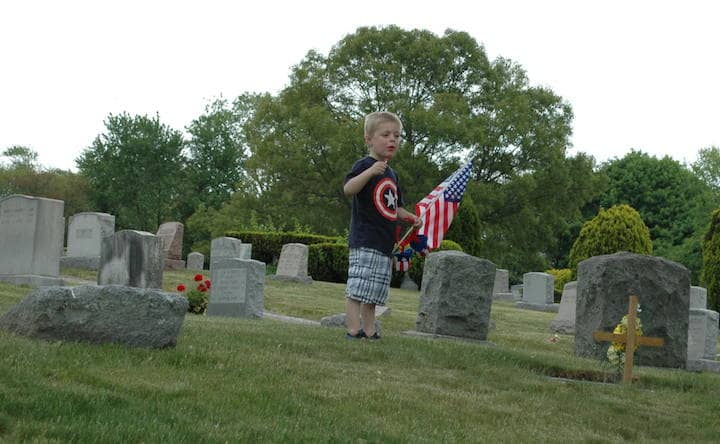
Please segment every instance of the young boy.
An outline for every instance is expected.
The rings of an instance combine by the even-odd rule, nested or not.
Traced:
[[[349,266],[346,293],[346,323],[348,331],[346,337],[350,339],[380,339],[375,329],[375,305],[384,305],[387,299],[392,269],[392,251],[394,246],[397,218],[401,219],[418,227],[422,226],[422,220],[402,207],[402,195],[399,188],[397,174],[387,165],[399,148],[402,123],[395,114],[388,112],[375,112],[365,116],[364,139],[369,149],[369,155],[357,161],[345,178],[344,195],[353,197],[349,241]],[[360,326],[361,317],[364,330]]]

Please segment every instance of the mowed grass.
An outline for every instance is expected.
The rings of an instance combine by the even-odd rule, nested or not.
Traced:
[[[450,340],[430,340],[406,336],[401,333],[414,327],[419,293],[392,289],[389,302],[391,314],[383,320],[383,339],[377,342],[344,340],[342,330],[261,320],[253,320],[187,315],[177,347],[164,350],[135,349],[119,345],[95,346],[81,343],[37,341],[0,332],[0,442],[347,442],[418,443],[455,442],[720,442],[720,422],[717,411],[720,395],[720,375],[643,367],[636,368],[639,379],[633,386],[558,380],[547,376],[561,371],[608,371],[601,363],[573,356],[573,337],[561,335],[555,343],[548,327],[555,314],[518,310],[507,302],[494,302],[491,312],[495,325],[488,338],[495,346]],[[268,311],[314,319],[344,311],[343,285],[319,282],[308,285],[267,280],[264,300]],[[22,299],[32,289],[0,283],[0,314]],[[172,290],[178,282],[191,280],[192,272],[174,271],[165,273],[165,289]]]

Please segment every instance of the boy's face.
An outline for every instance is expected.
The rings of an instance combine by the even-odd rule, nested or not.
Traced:
[[[369,148],[370,156],[378,160],[391,160],[399,147],[400,139],[400,128],[398,124],[394,122],[388,121],[380,123],[372,135],[365,135],[365,140]]]

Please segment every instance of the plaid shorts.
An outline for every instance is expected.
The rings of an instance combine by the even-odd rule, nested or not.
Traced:
[[[349,266],[346,293],[346,297],[366,304],[386,305],[392,270],[392,258],[374,249],[361,247],[349,249]]]

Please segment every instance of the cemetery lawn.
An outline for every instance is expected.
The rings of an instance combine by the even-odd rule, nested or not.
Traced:
[[[496,326],[488,336],[494,347],[452,340],[428,340],[401,334],[413,328],[419,293],[392,288],[389,303],[391,314],[383,319],[382,341],[345,340],[343,330],[265,320],[248,320],[187,315],[176,348],[162,350],[134,349],[125,346],[36,341],[0,331],[0,442],[353,442],[401,442],[416,443],[457,442],[720,442],[720,425],[717,408],[720,397],[720,374],[696,373],[639,366],[634,373],[640,378],[632,386],[553,379],[552,374],[600,374],[611,369],[597,362],[573,356],[573,336],[560,335],[555,339],[548,327],[555,314],[518,310],[509,302],[494,301],[491,314]],[[266,310],[315,320],[344,311],[343,285],[320,282],[307,285],[267,280],[265,296]],[[0,315],[32,290],[0,282]],[[166,291],[192,276],[192,272],[165,272]]]

